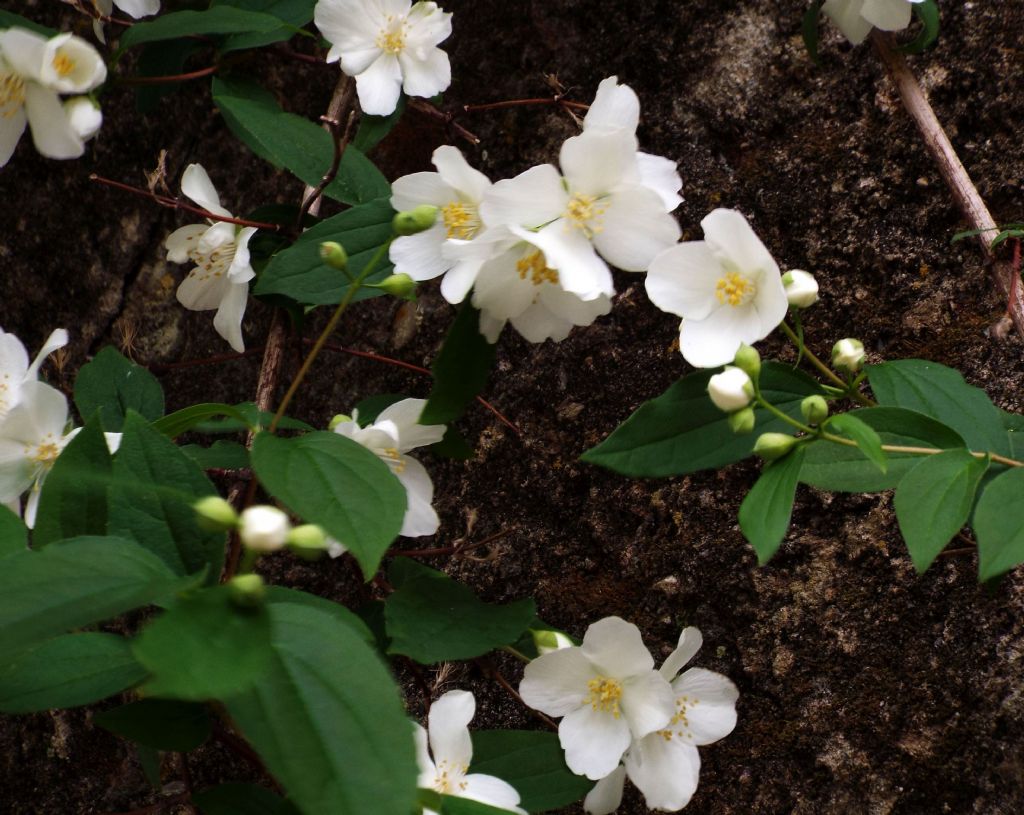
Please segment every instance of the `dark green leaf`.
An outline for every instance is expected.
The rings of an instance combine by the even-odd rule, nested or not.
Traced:
[[[1012,468],[998,475],[982,492],[974,512],[973,527],[977,540],[979,560],[979,580],[985,581],[998,576],[1024,562],[1024,478],[1024,468]]]
[[[10,554],[15,554],[26,550],[28,537],[26,528],[22,520],[13,512],[0,504],[0,559]]]
[[[532,813],[560,808],[582,799],[593,786],[592,781],[572,773],[565,764],[563,753],[557,733],[540,731],[496,730],[473,730],[472,734],[473,750],[471,772],[496,776],[513,785],[521,796],[521,807]]]
[[[470,659],[517,640],[535,616],[535,605],[532,599],[521,600],[505,605],[494,605],[483,602],[466,586],[453,580],[443,573],[418,565],[418,575],[409,579],[408,574],[386,601],[385,612],[387,632],[391,640],[389,652],[408,656],[421,663],[430,664],[447,660]],[[400,568],[409,570],[406,562]],[[397,558],[396,563],[409,559]]]
[[[496,346],[489,343],[479,330],[480,313],[468,300],[463,303],[438,355],[431,366],[434,382],[429,399],[420,418],[421,424],[447,424],[459,418],[469,403],[483,390],[495,360]]]
[[[795,493],[806,448],[803,444],[783,458],[765,466],[761,476],[741,504],[738,516],[741,530],[756,552],[761,565],[766,564],[776,552],[783,540],[790,523]]]
[[[1000,411],[1003,426],[1007,435],[1010,452],[1010,457],[1019,460],[1024,460],[1024,415],[1012,413],[1005,411]]]
[[[159,382],[144,368],[131,362],[111,346],[107,346],[79,371],[75,384],[74,399],[81,417],[89,417],[99,410],[104,431],[121,432],[127,410],[133,410],[152,422],[162,416],[164,409],[164,395]]]
[[[0,10],[0,29],[4,29],[14,27],[26,28],[36,33],[49,38],[57,35],[59,32],[55,30],[39,24],[18,14],[8,11]]]
[[[342,272],[326,265],[320,257],[320,244],[326,241],[336,241],[344,247],[349,257],[348,272],[354,277],[361,273],[392,235],[391,220],[394,214],[387,199],[381,199],[360,205],[325,220],[307,231],[290,247],[275,255],[258,279],[253,291],[255,295],[281,294],[307,305],[333,305],[341,301],[349,287],[349,278]],[[377,269],[367,278],[367,282],[377,282],[392,272],[392,267],[385,254]],[[361,287],[354,296],[355,301],[381,295],[380,289]]]
[[[274,414],[269,411],[259,411],[253,402],[243,402],[232,406],[232,413],[224,413],[228,418],[219,419],[205,418],[191,425],[191,429],[199,433],[210,434],[232,433],[254,429],[259,426],[266,426],[270,424]],[[315,428],[302,421],[285,416],[278,422],[278,428],[282,430],[296,430],[309,431]],[[217,405],[219,409],[225,406]],[[193,406],[197,408],[203,406]]]
[[[96,714],[93,718],[94,723],[115,734],[152,749],[180,752],[187,752],[201,745],[211,735],[212,721],[205,705],[193,702],[155,699],[144,699]]]
[[[141,50],[137,65],[138,76],[149,77],[162,77],[175,76],[185,72],[185,63],[191,55],[202,48],[202,44],[199,40],[184,38],[155,42],[145,45]],[[181,82],[167,81],[148,84],[136,85],[136,110],[141,114],[151,113],[163,98],[176,92],[184,84]]]
[[[149,783],[153,790],[160,790],[162,786],[162,756],[158,750],[135,743],[134,748],[134,753],[146,779]]]
[[[283,602],[270,605],[275,653],[269,672],[259,684],[243,694],[224,700],[229,714],[304,815],[366,815],[371,801],[373,815],[409,815],[415,802],[417,773],[411,728],[395,684],[375,652],[359,635],[320,610]]]
[[[885,473],[888,468],[888,463],[886,453],[882,448],[882,442],[878,432],[852,412],[833,416],[828,422],[827,426],[829,430],[837,432],[854,441],[864,456],[876,466],[880,472]]]
[[[208,448],[197,445],[187,445],[180,447],[181,451],[191,458],[200,468],[205,470],[217,468],[229,470],[249,468],[249,450],[237,442],[222,440],[217,440]]]
[[[510,815],[511,811],[480,802],[472,799],[450,795],[441,795],[439,815]]]
[[[201,403],[184,408],[153,422],[153,428],[167,436],[173,438],[193,428],[214,417],[227,416],[238,422],[231,429],[247,430],[255,427],[256,422],[252,421],[256,406],[251,403],[245,403],[237,407],[221,403]],[[252,405],[252,410],[244,410],[247,405]]]
[[[150,21],[136,22],[120,36],[120,51],[145,43],[180,38],[195,35],[229,34],[247,32],[264,32],[275,31],[281,27],[280,20],[268,14],[245,11],[229,6],[217,6],[204,11],[182,11],[163,14]]]
[[[806,11],[802,19],[801,32],[805,47],[814,64],[820,66],[820,60],[818,51],[819,39],[819,27],[822,2],[815,0]]]
[[[89,632],[61,635],[7,660],[4,668],[0,670],[0,711],[8,713],[24,713],[60,708],[69,708],[92,703],[124,690],[145,678],[147,671],[133,658],[130,646],[124,638],[113,634]]]
[[[373,116],[362,114],[352,144],[364,153],[368,153],[382,140],[386,137],[398,122],[405,111],[406,103],[406,98],[401,96],[395,109],[389,116]]]
[[[305,521],[319,524],[334,538],[343,543],[356,558],[367,578],[374,574],[384,553],[400,532],[406,507],[406,490],[383,461],[373,453],[352,440],[331,432],[313,432],[297,438],[279,438],[267,433],[257,435],[252,450],[253,467],[265,489]]]
[[[946,545],[968,520],[978,484],[989,465],[988,460],[975,458],[966,449],[948,451],[925,457],[899,482],[894,497],[894,506],[899,526],[917,571],[922,574]]]
[[[271,43],[288,40],[313,19],[314,0],[213,0],[210,6],[229,5],[250,11],[256,11],[272,15],[280,20],[283,24],[280,28],[264,33],[233,34],[225,39],[220,48],[221,53],[259,47]]]
[[[375,645],[375,637],[362,619],[343,605],[313,594],[280,586],[266,586],[266,603],[291,603],[309,607],[331,616],[340,624],[346,626],[365,640],[368,644]]]
[[[202,815],[301,815],[294,805],[266,789],[252,784],[228,783],[192,795],[192,802],[199,807]]]
[[[914,40],[900,47],[899,50],[905,53],[914,54],[922,52],[932,45],[938,37],[940,26],[940,15],[936,0],[924,0],[924,2],[916,3],[911,7],[922,24],[922,29]]]
[[[715,371],[700,371],[685,377],[655,399],[645,403],[599,445],[585,452],[581,461],[602,466],[624,475],[636,477],[659,477],[685,474],[704,469],[718,468],[751,455],[756,438],[763,432],[778,432],[790,429],[789,425],[763,410],[756,410],[757,423],[751,435],[737,435],[729,428],[727,415],[714,406],[707,394],[707,383]],[[800,372],[780,363],[768,362],[763,366],[760,383],[766,399],[791,417],[800,418],[800,403],[806,396],[824,393],[814,380]]]

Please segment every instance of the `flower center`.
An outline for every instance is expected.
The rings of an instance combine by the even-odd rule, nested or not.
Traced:
[[[401,454],[397,448],[382,448],[377,451],[379,457],[386,462],[393,472],[397,474],[403,472],[406,468],[406,463]]]
[[[677,736],[691,742],[694,734],[689,730],[688,711],[697,705],[699,701],[696,697],[683,695],[676,698],[676,713],[670,721],[667,728],[656,732],[667,742]]]
[[[605,212],[606,207],[600,205],[598,197],[580,193],[574,193],[568,202],[564,216],[572,226],[580,229],[589,240],[595,234],[601,232],[603,228],[600,222],[600,217]]]
[[[220,246],[208,253],[200,252],[197,248],[193,248],[188,251],[188,257],[198,266],[191,274],[198,274],[204,280],[213,277],[221,277],[229,270],[234,259],[237,248],[235,242],[231,241]]]
[[[589,694],[584,700],[584,704],[590,704],[593,710],[612,714],[614,718],[620,718],[620,702],[622,695],[622,687],[619,681],[603,676],[599,676],[588,681]]]
[[[437,766],[435,779],[433,787],[438,792],[442,794],[457,794],[467,788],[467,783],[463,780],[468,770],[468,766],[460,766],[452,765],[446,760],[442,760]]]
[[[543,253],[538,250],[526,255],[516,262],[516,266],[520,279],[526,280],[528,275],[532,284],[538,286],[545,282],[559,284],[559,276],[557,271],[548,267]]]
[[[472,239],[479,229],[479,222],[476,211],[471,207],[467,207],[463,202],[453,201],[441,208],[442,217],[446,230],[446,237],[467,240]]]
[[[53,67],[60,77],[68,77],[74,70],[76,66],[75,61],[64,53],[58,51],[54,57],[52,63]]]
[[[375,41],[377,46],[384,52],[393,55],[399,54],[404,48],[406,43],[405,24],[403,18],[388,15],[385,27],[381,29]]]
[[[756,294],[756,285],[753,281],[737,272],[728,272],[717,281],[715,293],[718,300],[721,304],[727,304],[734,307],[747,304]]]
[[[21,109],[25,100],[25,84],[21,76],[13,73],[1,73],[0,78],[0,115],[4,118],[11,118]]]

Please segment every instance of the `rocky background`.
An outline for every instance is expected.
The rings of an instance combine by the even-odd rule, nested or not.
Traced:
[[[621,274],[613,313],[558,344],[531,345],[506,330],[485,396],[519,427],[518,435],[477,407],[460,424],[478,451],[471,462],[429,460],[443,526],[426,547],[505,536],[463,558],[430,560],[495,602],[533,595],[545,620],[578,634],[598,618],[614,613],[639,624],[656,656],[667,654],[685,624],[700,627],[706,643],[695,663],[722,672],[740,686],[739,725],[730,737],[703,751],[701,784],[690,813],[1018,813],[1024,810],[1024,581],[1019,572],[992,587],[978,587],[973,553],[951,554],[917,577],[896,528],[890,496],[835,496],[800,487],[792,531],[772,564],[759,568],[736,523],[736,509],[759,469],[751,463],[675,479],[637,482],[579,463],[578,456],[688,369],[675,347],[678,319],[652,308],[637,275]],[[1003,312],[973,244],[949,242],[962,223],[870,45],[853,49],[825,24],[820,69],[807,58],[800,37],[803,0],[447,0],[456,30],[447,44],[455,77],[444,107],[548,95],[555,77],[575,100],[590,101],[600,79],[614,73],[637,90],[644,108],[639,136],[644,149],[678,160],[686,201],[677,213],[686,237],[699,238],[699,220],[716,205],[741,209],[783,267],[811,269],[822,283],[823,299],[806,317],[808,342],[822,354],[844,335],[862,337],[873,361],[917,355],[957,367],[1005,409],[1024,411],[1022,343],[986,333]],[[301,183],[254,157],[231,137],[200,79],[140,116],[131,87],[113,82],[103,97],[105,127],[79,162],[41,160],[26,137],[0,178],[0,322],[34,348],[58,325],[72,332],[70,355],[48,375],[68,387],[88,356],[111,342],[160,373],[171,410],[199,401],[239,401],[253,397],[260,354],[214,365],[165,367],[230,351],[212,329],[210,316],[181,310],[173,295],[185,268],[165,262],[162,240],[187,218],[89,182],[91,172],[140,186],[165,148],[172,182],[188,162],[204,164],[232,212],[300,198]],[[1020,141],[1024,128],[1024,2],[942,2],[943,32],[936,48],[910,61],[998,223],[1024,219]],[[129,745],[91,725],[89,709],[0,719],[0,810],[17,815],[122,812],[158,803]],[[556,107],[535,107],[462,115],[458,121],[482,140],[476,149],[436,120],[413,111],[374,156],[389,177],[427,168],[433,147],[454,142],[492,179],[550,160],[577,125]],[[426,284],[414,308],[381,298],[354,308],[336,339],[342,345],[429,366],[454,315],[434,284]],[[294,412],[319,425],[375,392],[426,396],[429,378],[370,360],[325,352]],[[314,119],[324,111],[337,78],[336,68],[261,56],[245,66],[292,110]],[[346,601],[370,597],[348,559],[310,564],[281,556],[267,568],[269,579]],[[435,690],[469,686],[479,698],[476,726],[535,727],[535,720],[474,666],[427,674]],[[255,777],[251,768],[217,743],[187,759],[193,786]],[[54,0],[7,0],[4,7],[88,37],[89,22]],[[263,345],[271,311],[251,303],[244,330],[250,348]],[[620,812],[647,811],[633,790]],[[410,681],[410,710],[422,715],[422,698]],[[779,342],[767,341],[762,352],[792,358]],[[300,346],[291,344],[285,374],[293,373]],[[517,681],[517,665],[498,661],[502,671]]]

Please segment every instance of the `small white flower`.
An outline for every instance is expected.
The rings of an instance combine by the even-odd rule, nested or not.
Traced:
[[[98,14],[104,17],[109,17],[115,6],[133,18],[137,19],[141,17],[154,15],[160,10],[160,0],[92,0],[92,4]],[[106,43],[103,27],[103,21],[94,18],[93,25],[94,34],[100,42]]]
[[[912,4],[923,2],[923,0],[826,0],[822,9],[835,23],[850,42],[855,45],[861,43],[868,35],[873,27],[888,31],[902,30],[910,24],[912,17]]]
[[[381,412],[374,423],[360,428],[357,415],[352,420],[338,422],[333,428],[334,432],[353,440],[370,450],[385,462],[406,489],[407,506],[400,535],[408,537],[430,536],[437,531],[440,521],[432,505],[433,485],[428,473],[419,461],[406,454],[410,450],[440,442],[446,431],[446,425],[421,425],[418,420],[427,401],[420,399],[403,399],[391,405]],[[329,546],[328,553],[335,557]]]
[[[240,515],[238,531],[239,537],[245,547],[261,552],[271,552],[284,548],[291,526],[288,515],[276,507],[265,505],[247,507]]]
[[[468,726],[475,713],[475,698],[470,692],[454,690],[446,693],[431,705],[428,715],[428,730],[414,722],[417,760],[420,773],[417,786],[447,795],[465,798],[523,815],[527,813],[519,806],[520,795],[508,782],[494,776],[468,773],[472,757],[472,743]],[[424,809],[424,815],[438,815],[433,810]]]
[[[789,305],[798,308],[807,308],[819,300],[819,286],[814,276],[804,270],[791,270],[782,275],[782,280]]]
[[[100,108],[87,96],[78,96],[66,100],[63,105],[65,113],[72,128],[83,142],[87,141],[97,134],[102,125],[103,117]]]
[[[55,351],[67,345],[68,335],[66,329],[56,329],[51,333],[33,361],[29,364],[28,354],[24,346],[16,336],[0,329],[0,421],[4,418],[14,406],[20,402],[24,385],[37,379],[39,368],[48,356]]]
[[[538,657],[527,665],[519,690],[526,704],[551,716],[564,717],[559,725],[559,735],[568,766],[573,772],[595,780],[603,778],[614,770],[631,743],[669,725],[676,710],[675,700],[669,680],[654,669],[654,660],[644,645],[638,628],[617,617],[608,617],[591,625],[585,634],[582,646],[562,649]]]
[[[186,308],[199,311],[217,309],[213,326],[237,353],[244,351],[241,325],[248,299],[249,281],[256,276],[250,262],[248,243],[257,228],[251,227],[242,228],[228,222],[217,222],[210,225],[198,224],[182,227],[170,234],[165,242],[169,260],[178,263],[192,262],[196,265],[177,289],[177,298]],[[182,193],[207,211],[223,217],[233,217],[220,203],[219,197],[204,168],[198,164],[190,164],[183,173],[181,185]]]
[[[742,343],[752,344],[765,337],[786,317],[788,303],[777,264],[742,215],[735,210],[716,209],[701,221],[706,240],[680,243],[662,252],[652,263],[645,284],[650,300],[659,308],[683,318],[680,328],[680,349],[686,361],[697,367],[714,367],[731,362]]]
[[[863,343],[859,340],[851,338],[840,339],[834,346],[832,353],[832,363],[834,367],[853,373],[857,372],[862,367],[865,355]]]
[[[725,412],[730,413],[743,409],[749,405],[754,394],[753,384],[748,374],[739,368],[727,365],[724,371],[711,377],[708,384],[708,394],[715,406]]]
[[[413,5],[410,0],[318,0],[314,13],[315,24],[332,46],[327,56],[327,62],[340,61],[343,72],[355,78],[360,105],[366,114],[386,116],[395,111],[401,90],[409,96],[429,98],[445,90],[451,83],[451,71],[448,56],[436,46],[451,34],[451,14],[443,12],[434,2],[418,2]]]

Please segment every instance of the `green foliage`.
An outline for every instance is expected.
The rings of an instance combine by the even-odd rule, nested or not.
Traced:
[[[333,617],[341,624],[345,626],[364,639],[368,644],[373,645],[376,641],[373,634],[361,618],[344,606],[320,596],[301,591],[280,586],[266,586],[266,603],[288,603],[306,606]]]
[[[535,605],[532,599],[521,600],[505,605],[494,605],[483,602],[466,586],[453,580],[443,573],[421,565],[407,558],[396,558],[388,574],[396,590],[388,598],[385,605],[386,630],[391,640],[389,652],[404,655],[424,664],[475,657],[516,641],[535,616]]]
[[[0,504],[0,559],[12,554],[24,551],[27,547],[28,533],[23,521],[13,512]]]
[[[364,153],[368,153],[388,135],[402,117],[406,107],[406,100],[405,96],[400,96],[398,103],[394,111],[389,116],[372,116],[364,114],[360,118],[358,127],[351,143]]]
[[[899,526],[917,571],[923,573],[939,553],[968,520],[978,486],[989,465],[988,460],[974,457],[966,450],[950,450],[945,452],[925,457],[901,480],[895,491],[894,506]]]
[[[321,431],[294,438],[280,438],[264,432],[257,436],[252,449],[253,468],[266,490],[305,521],[318,524],[353,553],[367,578],[374,574],[384,553],[400,531],[406,507],[405,489],[383,461],[358,443],[334,433]]]
[[[100,351],[92,360],[81,368],[75,381],[74,400],[81,416],[88,417],[99,411],[103,429],[109,432],[118,432],[122,430],[126,414],[131,409],[151,421],[162,417],[164,410],[164,393],[158,380],[144,368],[131,362],[110,345]]]
[[[1024,460],[1024,415],[1020,414],[1016,414],[1004,411],[1000,411],[1003,429],[1006,431],[1009,447],[1011,452],[1011,457],[1017,460]]]
[[[194,461],[200,468],[205,470],[214,468],[229,469],[240,469],[249,467],[249,450],[239,443],[226,440],[217,440],[208,448],[197,445],[187,445],[180,447],[181,451]]]
[[[812,4],[807,8],[802,19],[801,32],[805,47],[811,59],[816,65],[820,66],[819,49],[819,30],[821,10],[824,0],[813,0]]]
[[[208,739],[212,731],[212,721],[206,706],[195,702],[155,699],[144,699],[95,714],[93,718],[94,723],[113,733],[150,749],[180,752],[186,752],[196,748]]]
[[[858,448],[868,460],[872,463],[884,474],[888,468],[887,454],[882,447],[881,438],[875,429],[852,413],[837,414],[829,420],[827,426],[829,430],[838,432],[855,442]]]
[[[915,3],[912,7],[915,14],[922,23],[922,29],[915,39],[899,48],[903,53],[914,54],[921,53],[932,45],[938,37],[940,26],[940,14],[936,0],[923,0],[923,2]]]
[[[185,64],[189,57],[201,48],[202,44],[199,40],[186,38],[151,42],[140,49],[136,70],[138,75],[144,77],[162,77],[178,75],[185,72]],[[136,110],[141,114],[151,113],[157,106],[162,98],[175,92],[182,87],[183,82],[160,82],[149,84],[144,84],[136,86]]]
[[[241,691],[253,684],[267,666],[271,657],[270,617],[264,607],[241,608],[231,601],[229,589],[224,585],[197,593],[182,600],[146,627],[133,643],[134,657],[153,674],[143,689],[147,695],[189,700],[221,698]]]
[[[5,29],[11,27],[18,27],[28,29],[46,37],[52,37],[60,33],[55,30],[39,24],[20,15],[10,11],[0,10],[0,29]]]
[[[739,522],[741,530],[757,554],[759,563],[763,565],[774,555],[784,538],[790,522],[796,489],[806,449],[802,444],[784,457],[765,466],[760,477],[743,501],[739,510]]]
[[[301,815],[294,805],[266,789],[252,784],[228,783],[205,790],[192,796],[193,803],[198,807],[203,815]]]
[[[212,0],[211,7],[228,5],[249,11],[259,12],[275,16],[282,24],[277,29],[267,32],[256,32],[233,34],[227,37],[220,47],[220,52],[225,53],[236,50],[255,48],[272,43],[288,40],[313,19],[314,0]]]
[[[1003,574],[1024,561],[1024,468],[1013,468],[998,475],[984,488],[974,511],[973,526],[978,545],[979,565],[979,579],[985,581]]]
[[[582,455],[581,461],[602,466],[624,475],[639,477],[660,477],[685,474],[704,469],[715,468],[743,459],[751,454],[756,440],[761,433],[787,431],[790,426],[762,409],[755,410],[757,420],[753,434],[737,435],[730,429],[727,415],[714,406],[707,394],[707,383],[715,371],[700,371],[685,377],[660,396],[643,404],[605,440]],[[765,398],[789,416],[800,418],[800,401],[808,395],[825,393],[813,379],[788,366],[768,361],[762,368],[760,387]]]
[[[429,398],[420,418],[421,424],[447,424],[459,418],[468,404],[483,390],[495,360],[496,346],[489,343],[479,330],[480,313],[467,299],[461,307],[432,366],[434,382]]]
[[[209,408],[218,408],[205,417],[189,423],[189,428],[203,434],[221,434],[252,430],[270,424],[274,414],[269,411],[260,411],[253,402],[244,402],[231,406],[231,412],[223,410],[224,405],[209,405]],[[302,421],[285,416],[277,423],[280,430],[298,430],[305,431],[314,430],[312,426]],[[178,412],[183,414],[193,408],[187,408]],[[225,418],[212,418],[221,413]],[[206,407],[201,405],[194,408]]]
[[[58,708],[70,708],[95,702],[134,685],[146,677],[147,672],[133,657],[130,646],[124,638],[113,634],[90,632],[60,635],[11,658],[0,671],[0,711],[7,713],[25,713]]]
[[[234,419],[237,424],[231,426],[231,430],[252,429],[257,425],[254,420],[255,406],[252,402],[236,406],[220,403],[201,403],[184,408],[153,422],[153,428],[172,439],[212,418],[224,416]],[[249,410],[244,409],[251,406]]]
[[[409,815],[415,799],[417,774],[411,727],[405,715],[398,690],[376,653],[357,632],[337,623],[337,619],[307,606],[285,603],[269,605],[273,628],[274,655],[267,673],[254,688],[224,701],[229,714],[304,815],[365,815],[370,801],[374,815]]]
[[[188,10],[162,14],[152,20],[138,22],[126,29],[120,38],[119,52],[141,44],[192,36],[246,33],[264,33],[278,30],[282,23],[277,17],[252,11],[247,11],[227,5],[219,5],[204,11],[194,11]]]

